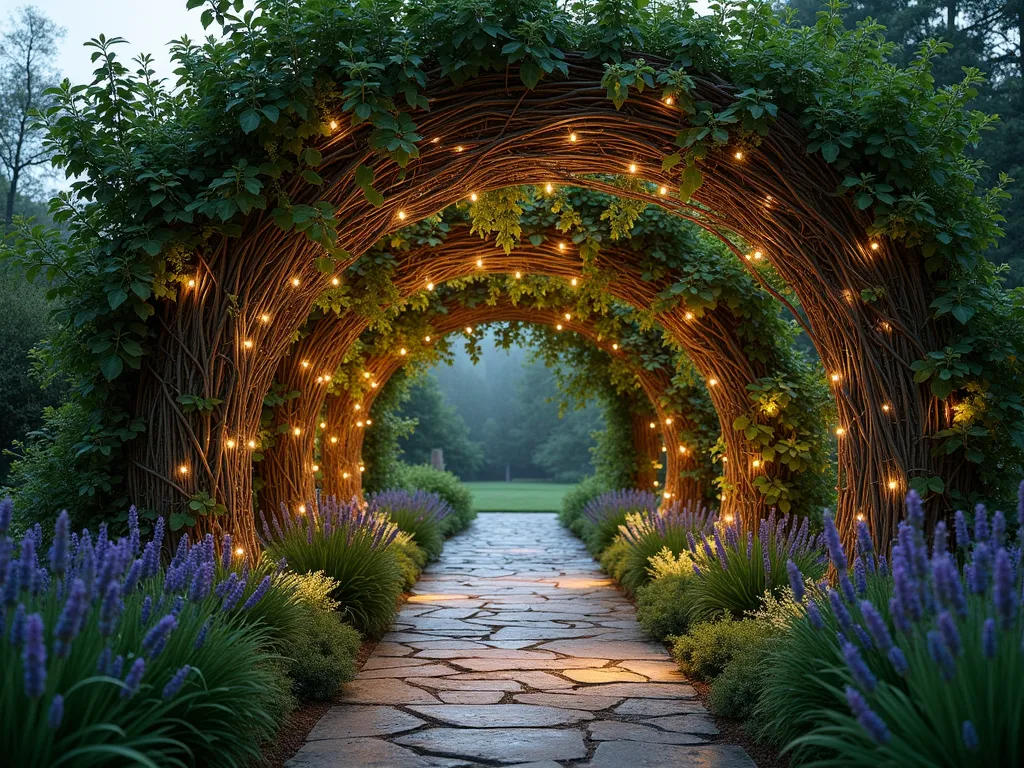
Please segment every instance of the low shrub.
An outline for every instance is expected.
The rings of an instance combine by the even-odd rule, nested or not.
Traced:
[[[628,513],[656,512],[660,499],[651,492],[638,490],[617,490],[607,492],[593,498],[584,506],[583,518],[586,522],[584,540],[592,554],[600,554],[609,546],[618,535],[620,526],[624,524]]]
[[[143,549],[135,511],[128,513],[129,537],[111,541],[104,525],[95,533],[71,534],[67,512],[58,517],[52,545],[41,566],[42,540],[35,527],[17,543],[7,536],[12,505],[0,501],[0,592],[5,608],[5,641],[0,643],[0,709],[5,713],[0,745],[6,764],[43,767],[61,760],[79,767],[119,764],[158,765],[246,765],[259,756],[258,745],[273,735],[290,696],[268,652],[272,631],[250,612],[274,586],[274,574],[257,579],[240,558],[232,559],[229,548],[223,575],[218,570],[213,536],[192,544],[183,536],[167,568],[159,564],[165,521],[157,520],[153,538]]]
[[[685,633],[689,626],[689,601],[692,595],[693,573],[687,575],[679,574],[662,576],[639,588],[636,593],[637,603],[637,618],[644,631],[657,638],[663,640],[669,636]]]
[[[417,546],[426,553],[428,560],[435,560],[440,556],[444,541],[444,532],[447,528],[446,520],[452,513],[452,507],[436,493],[422,490],[409,491],[404,489],[389,489],[373,495],[367,501],[373,510],[388,517],[400,530],[410,535]]]
[[[749,649],[763,649],[767,640],[776,633],[768,624],[751,618],[736,620],[729,616],[725,616],[719,620],[695,624],[687,634],[672,638],[672,653],[684,673],[704,681],[712,681],[724,672],[735,657]]]
[[[751,717],[765,686],[765,651],[776,641],[766,626],[766,633],[760,642],[753,642],[747,645],[741,644],[737,646],[721,672],[711,683],[709,702],[715,714],[737,720],[746,720]]]
[[[607,482],[601,477],[595,475],[583,479],[569,490],[563,498],[561,508],[558,513],[559,521],[579,537],[583,538],[585,522],[582,518],[585,506],[596,497],[611,490]]]
[[[617,582],[621,582],[621,579],[625,572],[628,565],[629,547],[627,543],[620,538],[616,538],[600,555],[599,561],[602,568],[611,578]]]
[[[391,545],[390,549],[394,553],[398,567],[402,577],[403,588],[408,591],[415,585],[428,561],[427,554],[415,544],[408,533],[400,532]]]
[[[821,538],[810,533],[808,518],[776,517],[774,510],[769,517],[761,520],[756,531],[752,529],[743,532],[738,523],[718,524],[711,537],[704,535],[694,552],[698,585],[692,605],[694,622],[712,620],[725,611],[737,619],[759,607],[766,593],[777,594],[790,582],[786,563],[791,558],[809,579],[820,580],[827,570],[827,558]]]
[[[651,560],[665,550],[670,556],[683,559],[675,565],[693,573],[693,563],[690,543],[695,541],[694,536],[702,536],[713,530],[714,518],[707,510],[692,511],[680,507],[677,503],[665,510],[644,514],[629,514],[622,529],[622,537],[630,546],[628,565],[621,582],[628,589],[635,591],[652,579]]]
[[[342,618],[364,634],[375,636],[385,632],[395,614],[397,600],[403,588],[403,578],[390,545],[398,534],[397,526],[364,505],[339,503],[327,498],[307,515],[292,516],[287,510],[282,510],[283,522],[274,517],[272,531],[264,515],[260,514],[265,549],[274,560],[284,558],[290,569],[300,573],[322,572],[336,582],[330,597],[338,601]]]
[[[442,531],[445,536],[451,536],[467,528],[476,516],[471,491],[451,472],[437,470],[428,465],[413,465],[401,464],[394,486],[413,491],[418,489],[437,494],[451,507],[451,512],[442,522]]]
[[[1024,759],[1024,731],[1019,727],[1024,704],[1024,653],[1021,648],[1024,614],[1021,609],[1022,573],[1018,548],[1007,547],[1005,517],[998,511],[990,521],[984,508],[977,507],[972,531],[961,512],[956,517],[957,559],[948,552],[946,524],[938,523],[931,554],[923,533],[924,514],[920,499],[911,491],[893,552],[891,569],[874,555],[865,525],[858,530],[859,555],[849,578],[849,564],[831,517],[825,517],[826,539],[839,584],[821,597],[805,594],[799,570],[792,568],[794,595],[807,606],[768,661],[782,660],[793,673],[797,654],[804,654],[805,666],[792,685],[773,670],[758,709],[790,740],[786,749],[798,761],[824,752],[835,765],[873,764],[954,766],[973,765],[1019,765]],[[1024,483],[1018,515],[1018,541],[1024,540]],[[781,685],[788,686],[789,702],[782,700]],[[768,711],[781,702],[781,711]]]

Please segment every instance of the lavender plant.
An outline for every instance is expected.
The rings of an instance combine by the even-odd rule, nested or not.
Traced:
[[[248,566],[238,558],[219,576],[213,536],[192,543],[184,536],[166,568],[159,561],[166,526],[161,518],[156,524],[153,539],[143,545],[134,508],[128,516],[129,536],[113,540],[103,524],[96,532],[71,533],[67,512],[58,517],[52,544],[45,550],[38,525],[17,541],[8,536],[12,505],[6,500],[0,503],[0,677],[0,751],[6,764],[22,766],[139,764],[146,765],[218,764],[243,765],[258,753],[258,743],[272,735],[278,723],[269,715],[267,703],[285,694],[265,667],[267,630],[249,614],[273,584],[269,575],[255,584]]]
[[[622,577],[622,585],[633,592],[651,580],[651,560],[665,549],[675,556],[693,552],[691,545],[695,537],[704,536],[713,530],[715,518],[706,508],[692,510],[676,502],[665,510],[627,515],[626,521],[619,529],[621,536],[629,548],[626,568]]]
[[[607,548],[619,533],[619,527],[625,523],[627,514],[634,513],[652,513],[657,510],[660,502],[660,498],[651,492],[634,489],[628,490],[616,490],[603,493],[589,501],[584,507],[583,517],[586,522],[584,540],[592,553],[599,554]]]
[[[1024,761],[1024,732],[1019,728],[1024,707],[1024,666],[1021,547],[1024,536],[1024,487],[1021,483],[1015,545],[1008,542],[1006,517],[999,511],[990,518],[983,507],[975,508],[973,530],[961,512],[954,517],[962,568],[949,550],[946,524],[938,524],[930,552],[923,531],[924,515],[920,499],[913,491],[907,496],[907,518],[900,526],[890,566],[875,556],[865,527],[861,527],[851,579],[847,567],[847,558],[830,518],[825,519],[830,555],[839,575],[838,584],[822,598],[807,600],[806,616],[794,625],[794,637],[815,635],[821,666],[831,666],[834,678],[827,680],[828,692],[816,691],[813,701],[829,703],[818,712],[803,715],[807,731],[787,746],[799,759],[825,750],[831,765],[860,765],[869,762],[914,766],[1019,765]],[[808,643],[798,640],[804,651]]]
[[[291,569],[299,573],[322,572],[337,582],[331,597],[338,601],[342,617],[363,634],[378,635],[385,631],[394,616],[403,581],[391,546],[399,531],[393,522],[370,507],[355,500],[346,505],[328,497],[317,504],[308,504],[308,513],[293,515],[282,507],[281,515],[270,520],[261,511],[262,542],[269,556],[275,560],[284,558]]]
[[[402,531],[410,534],[414,543],[426,553],[428,560],[433,560],[440,556],[444,544],[443,523],[452,513],[452,507],[436,493],[422,490],[409,491],[402,489],[389,489],[373,495],[367,500],[372,510],[388,518]]]
[[[699,543],[691,536],[690,545],[694,552],[694,570],[697,577],[691,609],[691,622],[705,621],[726,613],[738,618],[759,608],[766,594],[776,594],[790,582],[787,561],[794,561],[811,579],[820,579],[827,570],[827,558],[821,536],[811,533],[808,519],[784,515],[780,516],[773,510],[769,517],[761,519],[756,528],[747,528],[736,522],[719,522],[711,534],[701,535]]]

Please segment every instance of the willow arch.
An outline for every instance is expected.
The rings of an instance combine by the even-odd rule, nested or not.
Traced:
[[[907,479],[942,480],[973,491],[972,426],[994,445],[1013,429],[1013,416],[954,418],[961,401],[1000,386],[1016,355],[997,351],[1002,369],[987,364],[995,344],[967,342],[975,328],[948,281],[962,273],[983,277],[979,254],[997,230],[990,198],[980,199],[958,153],[978,128],[961,110],[964,100],[928,91],[926,63],[906,74],[887,67],[883,43],[838,31],[835,17],[815,30],[793,30],[770,15],[727,9],[719,19],[676,18],[667,6],[582,10],[586,18],[567,16],[554,3],[482,3],[468,18],[433,1],[379,12],[321,17],[319,5],[256,0],[262,24],[251,29],[226,18],[223,40],[174,46],[183,74],[175,95],[121,72],[107,46],[99,52],[110,88],[66,89],[49,118],[60,165],[83,180],[61,213],[75,223],[74,244],[97,256],[73,290],[73,317],[85,317],[75,360],[84,398],[98,410],[85,441],[90,456],[128,457],[129,492],[144,507],[174,512],[204,496],[228,512],[219,522],[244,534],[251,525],[250,455],[228,444],[251,434],[280,360],[336,269],[403,222],[432,213],[472,191],[563,180],[648,199],[696,221],[740,249],[739,239],[762,251],[796,295],[816,346],[834,376],[845,440],[840,451],[843,491],[838,520],[845,531],[861,511],[884,546],[892,532]],[[906,106],[888,115],[870,88],[878,71],[904,89]],[[617,174],[652,184],[625,190],[592,174]],[[952,150],[914,146],[911,133],[944,138]],[[966,364],[945,360],[947,347],[965,346]],[[543,41],[529,36],[537,22],[553,30]],[[118,282],[96,277],[128,264]],[[931,195],[938,202],[930,216],[917,202]],[[48,267],[49,242],[36,249]],[[338,48],[355,53],[339,64]],[[378,86],[366,88],[368,66]],[[246,340],[262,350],[247,356]]]

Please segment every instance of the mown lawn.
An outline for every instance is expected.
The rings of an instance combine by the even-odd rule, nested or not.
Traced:
[[[541,482],[516,481],[508,483],[500,482],[468,482],[464,484],[472,491],[476,511],[522,511],[551,512],[558,511],[561,507],[561,501],[566,492],[574,486],[570,484],[564,484]]]

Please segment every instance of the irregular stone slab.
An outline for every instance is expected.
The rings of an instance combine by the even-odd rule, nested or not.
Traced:
[[[491,635],[491,640],[536,640],[534,641],[587,637],[591,637],[594,633],[593,629],[563,627],[544,629],[527,626],[508,626],[499,629]]]
[[[428,692],[407,684],[400,679],[386,679],[354,680],[344,686],[340,698],[342,702],[350,704],[383,704],[398,705],[420,703],[436,703],[437,699]]]
[[[312,741],[328,739],[332,740],[396,734],[425,725],[423,720],[391,707],[380,706],[341,705],[333,707],[325,713],[312,729],[306,740]]]
[[[465,728],[529,727],[565,725],[592,719],[593,715],[585,711],[565,709],[547,706],[534,706],[523,704],[467,705],[436,705],[415,705],[408,708],[413,711],[430,718]]]
[[[485,672],[492,671],[521,670],[557,670],[576,669],[592,667],[602,667],[609,662],[605,659],[581,658],[540,659],[484,659],[468,658],[451,661],[452,665],[464,670]]]
[[[472,705],[480,705],[495,704],[501,701],[505,695],[505,691],[439,691],[438,696],[445,704]]]
[[[356,738],[358,739],[307,741],[297,754],[285,763],[286,768],[338,768],[343,765],[364,768],[451,768],[468,765],[465,761],[443,757],[423,756],[403,747],[375,738]]]
[[[557,655],[548,651],[495,649],[489,648],[475,648],[467,650],[435,649],[423,650],[416,654],[416,658],[429,659],[487,658],[508,660],[513,659],[555,659]]]
[[[509,767],[512,768],[562,768],[561,764],[554,761],[545,760],[545,761],[526,763],[521,763]]]
[[[382,642],[377,643],[373,650],[373,656],[376,657],[386,656],[391,657],[400,657],[409,655],[413,652],[413,648],[396,642]]]
[[[522,690],[522,685],[517,681],[510,679],[456,679],[449,677],[441,677],[437,678],[406,678],[409,683],[441,690],[466,691],[488,691],[517,692]]]
[[[605,683],[628,682],[645,682],[646,678],[635,673],[613,667],[611,668],[589,669],[566,670],[564,675],[569,678],[584,683]]]
[[[591,740],[598,741],[628,740],[649,743],[674,744],[699,744],[706,743],[706,739],[695,734],[663,731],[641,724],[619,721],[602,720],[589,723],[588,728]]]
[[[614,710],[619,715],[656,717],[660,716],[684,714],[707,714],[706,708],[696,699],[648,699],[630,698]]]
[[[526,693],[513,696],[515,701],[524,704],[552,706],[592,711],[598,711],[610,708],[621,700],[617,697],[577,695],[553,693]]]
[[[687,698],[696,698],[696,693],[691,685],[685,684],[651,683],[612,683],[603,685],[581,686],[575,687],[565,693],[577,693],[587,695],[596,695],[664,699]]]
[[[654,718],[642,722],[673,732],[697,734],[716,735],[720,732],[707,714],[689,714]]]
[[[457,671],[446,666],[429,664],[422,666],[417,666],[364,670],[359,672],[356,679],[402,678],[414,675],[418,677],[434,677],[452,674]]]
[[[570,639],[556,640],[537,647],[542,650],[548,650],[577,657],[603,657],[617,660],[636,659],[666,661],[667,654],[665,648],[659,644],[609,640],[603,637],[585,639]]]
[[[663,682],[685,682],[685,679],[674,662],[665,661],[628,660],[619,662],[615,665],[641,675],[652,681]]]
[[[384,656],[378,657],[375,655],[367,659],[362,668],[367,671],[377,669],[385,669],[403,667],[412,667],[425,665],[430,663],[429,660],[416,658],[393,656]]]
[[[433,728],[398,737],[395,741],[401,744],[435,754],[470,759],[486,760],[506,764],[545,760],[579,760],[586,756],[587,751],[580,731],[571,729],[535,728],[505,728],[483,729]],[[629,763],[621,763],[615,768],[621,768]]]
[[[755,764],[740,746],[726,745],[684,746],[655,744],[623,740],[600,742],[591,761],[585,764],[590,768],[664,768],[668,766],[675,768],[756,768]]]
[[[520,682],[529,687],[542,690],[568,689],[573,687],[573,683],[546,672],[541,671],[517,670],[485,673],[464,673],[448,679],[483,680],[512,680]]]

